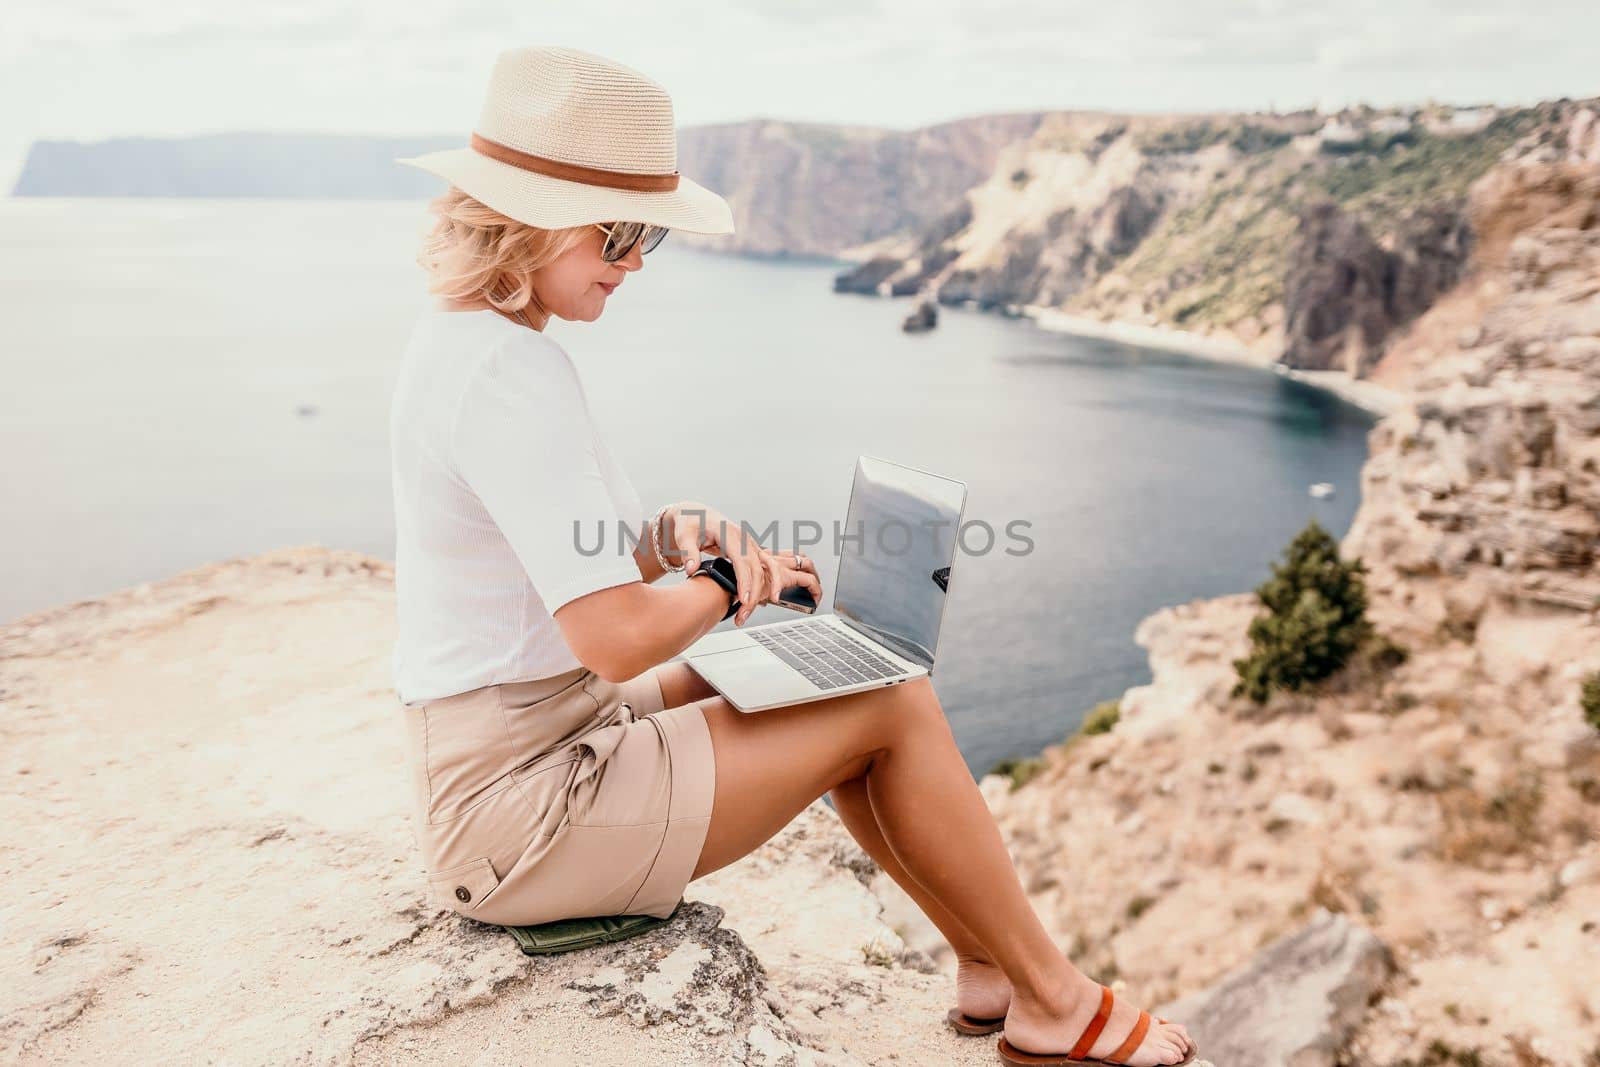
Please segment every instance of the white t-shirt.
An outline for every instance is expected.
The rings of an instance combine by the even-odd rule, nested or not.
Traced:
[[[498,683],[549,677],[580,667],[551,613],[588,592],[643,579],[631,554],[648,520],[635,490],[593,426],[577,370],[561,345],[488,309],[448,312],[430,301],[414,327],[400,368],[391,410],[390,435],[396,531],[397,639],[391,663],[400,702],[414,704]]]

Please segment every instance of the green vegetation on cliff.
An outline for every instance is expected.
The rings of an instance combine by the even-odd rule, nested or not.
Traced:
[[[1207,119],[1135,133],[1136,143],[1149,156],[1195,151],[1225,142],[1243,157],[1239,170],[1222,177],[1190,204],[1167,214],[1116,271],[1144,296],[1147,308],[1163,321],[1190,330],[1204,324],[1225,327],[1262,315],[1283,301],[1283,284],[1301,207],[1311,199],[1329,198],[1357,216],[1376,234],[1388,232],[1403,215],[1424,204],[1459,197],[1518,140],[1549,120],[1539,108],[1506,111],[1475,132],[1439,136],[1416,125],[1408,132],[1363,138],[1331,150],[1307,152],[1290,143],[1289,132],[1246,121],[1230,123]],[[1104,295],[1088,289],[1070,307],[1085,309]]]
[[[1383,230],[1395,217],[1424,203],[1464,195],[1471,183],[1488,170],[1504,151],[1542,122],[1540,114],[1530,108],[1501,113],[1478,131],[1448,137],[1419,131],[1404,142],[1383,150],[1360,152],[1340,156],[1308,174],[1307,190],[1322,193],[1358,215],[1376,230]]]
[[[1133,134],[1133,143],[1145,155],[1193,153],[1216,144],[1226,144],[1241,155],[1252,155],[1270,151],[1288,144],[1294,136],[1292,131],[1253,121],[1228,122],[1206,119],[1141,128]]]
[[[1376,635],[1366,616],[1367,601],[1362,560],[1340,560],[1337,543],[1321,525],[1312,519],[1288,547],[1282,564],[1272,564],[1273,576],[1254,590],[1265,610],[1248,624],[1253,651],[1245,658],[1233,661],[1239,678],[1231,695],[1248,697],[1259,704],[1266,703],[1275,690],[1299,691],[1336,673]]]
[[[1253,158],[1241,172],[1212,186],[1194,204],[1169,214],[1127,260],[1120,272],[1157,302],[1151,309],[1160,319],[1188,329],[1203,321],[1225,326],[1262,313],[1280,301],[1289,248],[1296,226],[1289,192],[1301,167],[1310,165],[1281,150]]]

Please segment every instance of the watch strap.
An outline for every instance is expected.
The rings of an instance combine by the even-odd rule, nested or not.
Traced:
[[[728,593],[730,600],[729,608],[721,621],[731,618],[739,609],[741,604],[738,598],[737,578],[732,563],[724,557],[709,557],[700,559],[700,564],[692,577],[703,575],[715,582]]]

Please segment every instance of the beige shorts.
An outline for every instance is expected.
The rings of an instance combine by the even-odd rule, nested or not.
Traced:
[[[493,685],[411,707],[403,706],[415,822],[431,897],[440,905],[481,921],[515,926],[585,916],[629,914],[668,915],[681,897],[701,852],[711,816],[715,768],[709,731],[699,706],[692,702],[666,711],[653,670],[618,685],[582,668],[551,678]]]

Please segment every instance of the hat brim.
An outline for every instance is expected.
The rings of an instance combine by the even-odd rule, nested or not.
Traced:
[[[442,150],[413,157],[396,157],[394,161],[437,175],[500,213],[531,225],[553,229],[610,221],[636,221],[700,234],[732,234],[734,226],[730,207],[723,198],[680,174],[678,189],[666,192],[644,192],[616,189],[565,180],[527,171],[488,157],[468,148]]]

